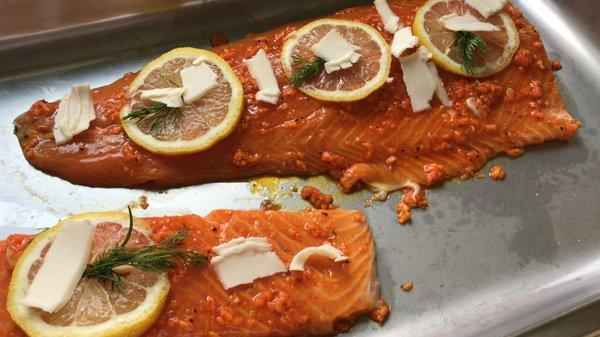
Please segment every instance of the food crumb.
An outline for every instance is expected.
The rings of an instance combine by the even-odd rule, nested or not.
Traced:
[[[382,202],[387,200],[389,195],[388,192],[384,191],[380,191],[372,195],[372,196],[371,200],[378,201],[382,201]]]
[[[491,168],[489,175],[493,181],[500,181],[505,180],[506,176],[506,171],[500,166],[495,166]]]
[[[260,159],[261,156],[258,154],[253,154],[247,153],[242,150],[238,149],[234,154],[233,161],[233,165],[237,167],[243,168],[244,167],[251,167],[256,166],[256,165]]]
[[[226,44],[229,42],[228,38],[223,34],[218,33],[213,35],[210,42],[212,47],[215,47]]]
[[[148,200],[147,196],[143,195],[139,197],[139,205],[142,209],[146,210],[149,206]]]
[[[552,71],[557,71],[562,69],[563,67],[560,61],[558,60],[551,60],[550,63],[550,67]]]
[[[519,49],[513,58],[513,62],[520,67],[526,68],[531,65],[531,64],[533,60],[533,53],[530,51],[526,49]]]
[[[374,321],[380,323],[384,322],[388,316],[390,311],[389,306],[386,302],[385,300],[380,298],[377,303],[377,308],[371,312],[369,314],[369,318]]]
[[[296,192],[298,191],[298,187],[297,186],[293,186],[291,187],[290,188],[291,192]]]
[[[425,189],[418,187],[418,190],[416,191],[411,187],[405,187],[404,193],[402,197],[402,202],[409,206],[411,208],[419,208],[425,211],[428,207],[428,202],[425,196]]]
[[[321,209],[330,209],[333,202],[333,195],[324,194],[315,187],[308,186],[304,186],[301,190],[301,197],[309,202],[314,208]]]
[[[396,206],[397,220],[401,225],[403,225],[407,223],[411,218],[411,208],[407,204],[403,202],[399,202]]]
[[[413,282],[414,281],[410,280],[401,285],[401,289],[406,292],[408,292],[412,290],[413,288]]]
[[[148,200],[147,196],[143,195],[136,200],[131,200],[128,204],[129,207],[134,208],[138,208],[147,209],[149,206]]]
[[[261,202],[260,207],[261,210],[272,210],[277,211],[281,209],[281,205],[280,205],[269,199],[266,199]]]
[[[445,169],[443,165],[435,164],[428,164],[423,167],[425,175],[426,183],[427,186],[432,186],[441,181],[445,178],[447,174]]]
[[[522,148],[512,148],[505,151],[505,153],[510,157],[515,158],[520,156],[523,155],[524,151],[524,149]]]
[[[484,174],[480,172],[476,172],[474,175],[475,178],[479,179],[483,179],[485,178],[485,174]]]

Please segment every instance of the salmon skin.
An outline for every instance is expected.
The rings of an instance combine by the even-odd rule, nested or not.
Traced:
[[[73,142],[60,146],[55,145],[52,135],[53,118],[59,103],[39,101],[15,121],[16,134],[26,158],[34,167],[77,184],[107,187],[148,187],[163,188],[197,184],[208,182],[238,180],[260,175],[307,175],[328,174],[338,179],[346,192],[364,183],[377,190],[396,190],[409,181],[428,186],[452,177],[469,177],[481,169],[491,158],[502,153],[512,156],[520,155],[526,145],[542,143],[551,140],[568,140],[579,129],[579,123],[565,110],[552,70],[553,64],[548,58],[538,33],[516,8],[509,4],[505,8],[518,27],[521,45],[511,64],[501,73],[482,79],[465,78],[439,70],[454,105],[450,108],[443,107],[435,98],[429,111],[412,113],[398,60],[393,60],[390,76],[395,79],[363,100],[355,103],[325,103],[309,97],[290,85],[280,63],[280,54],[284,40],[304,23],[287,25],[263,34],[256,35],[212,49],[230,64],[243,83],[245,94],[245,108],[241,121],[233,133],[210,149],[196,154],[170,157],[152,154],[137,146],[123,133],[118,114],[122,106],[128,102],[126,91],[135,74],[131,72],[112,84],[92,91],[98,117],[89,129],[74,138]],[[283,90],[282,98],[277,105],[262,104],[254,99],[257,88],[242,61],[254,55],[261,48],[266,51],[273,63],[276,76]],[[373,5],[343,10],[329,17],[363,22],[377,28],[387,40],[393,37],[385,31]],[[389,4],[407,26],[412,23],[416,8],[423,4],[423,0],[391,0]],[[465,100],[471,97],[479,98],[486,116],[477,116],[468,109]]]
[[[362,213],[355,211],[339,210],[296,213],[269,211],[239,211],[217,210],[204,217],[192,215],[143,219],[152,227],[154,240],[159,241],[176,231],[185,228],[190,234],[183,248],[202,252],[214,256],[210,248],[238,237],[266,237],[277,254],[287,267],[296,253],[307,247],[321,245],[325,242],[332,244],[349,257],[348,262],[335,262],[322,257],[312,257],[306,262],[306,272],[293,271],[277,274],[257,280],[252,284],[238,286],[227,290],[223,288],[212,267],[208,266],[200,270],[182,267],[170,272],[171,289],[160,319],[142,336],[158,337],[218,336],[222,337],[331,335],[349,329],[358,317],[378,309],[381,302],[378,282],[376,276],[375,249],[372,235]],[[0,336],[25,337],[25,335],[10,319],[6,310],[6,292],[10,278],[10,257],[16,253],[5,247],[14,247],[24,239],[15,236],[6,242],[0,241],[0,305]]]

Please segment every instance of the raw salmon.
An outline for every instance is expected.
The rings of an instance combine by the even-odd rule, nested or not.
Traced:
[[[378,190],[396,190],[408,180],[427,186],[452,177],[469,177],[482,168],[494,156],[503,153],[513,156],[521,154],[524,146],[552,140],[567,140],[578,130],[579,124],[565,109],[553,74],[552,67],[537,31],[512,4],[505,8],[515,22],[519,30],[521,45],[510,66],[496,75],[478,80],[457,76],[444,71],[439,71],[454,105],[446,109],[436,100],[432,109],[421,113],[412,113],[398,60],[393,61],[391,76],[396,79],[360,102],[345,104],[326,103],[310,98],[290,85],[280,65],[280,51],[285,38],[304,23],[293,24],[214,48],[234,69],[244,85],[246,103],[241,122],[232,134],[207,151],[191,155],[169,157],[151,154],[129,140],[121,128],[118,112],[127,101],[126,88],[135,76],[132,72],[111,85],[94,90],[93,97],[98,117],[89,129],[76,137],[70,144],[55,146],[52,136],[53,118],[58,104],[38,100],[27,113],[15,119],[16,132],[26,158],[36,168],[78,184],[109,187],[129,186],[168,187],[241,179],[259,175],[313,175],[327,173],[339,179],[343,188],[349,191],[361,181]],[[257,102],[254,98],[257,89],[242,60],[252,56],[261,48],[265,49],[274,65],[276,76],[283,89],[283,97],[276,106]],[[364,22],[378,29],[387,40],[391,40],[373,6],[365,6],[340,11],[330,17]],[[407,26],[412,23],[416,8],[423,4],[424,0],[391,0],[389,4]],[[486,116],[477,116],[467,108],[465,101],[471,97],[480,98]]]
[[[294,271],[257,280],[252,284],[225,290],[210,265],[202,270],[181,268],[170,272],[171,288],[166,306],[156,324],[142,336],[149,337],[217,336],[224,337],[251,336],[281,336],[328,335],[349,329],[360,315],[371,313],[382,305],[376,274],[374,242],[367,223],[361,212],[341,210],[294,213],[270,211],[236,211],[218,210],[203,218],[194,215],[145,219],[153,229],[153,239],[158,242],[175,231],[184,228],[191,232],[184,248],[204,252],[212,257],[211,248],[234,238],[254,236],[266,237],[281,260],[288,266],[296,253],[308,246],[318,246],[327,241],[341,250],[349,258],[348,262],[334,262],[325,258],[312,256],[308,261],[306,272]],[[15,337],[25,336],[11,320],[5,309],[6,293],[10,277],[9,260],[5,257],[7,243],[0,241],[0,305],[0,335]],[[375,319],[382,320],[385,316],[375,315]]]

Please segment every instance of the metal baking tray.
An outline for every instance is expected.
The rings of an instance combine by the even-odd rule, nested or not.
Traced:
[[[384,296],[392,306],[391,315],[383,327],[363,319],[347,336],[515,336],[597,300],[600,296],[600,52],[600,21],[596,18],[598,1],[580,0],[519,0],[515,2],[540,31],[551,57],[560,60],[565,68],[556,74],[568,109],[583,123],[580,132],[569,142],[530,147],[524,156],[518,159],[498,158],[492,162],[508,169],[508,179],[500,184],[487,179],[455,180],[428,192],[430,210],[415,213],[410,226],[398,226],[393,209],[399,195],[393,194],[388,201],[365,207],[371,195],[367,190],[348,196],[341,194],[335,184],[323,178],[277,180],[262,179],[252,182],[218,183],[158,192],[140,190],[104,189],[76,186],[33,169],[24,159],[13,133],[12,120],[38,98],[59,99],[74,83],[90,83],[93,87],[107,84],[174,46],[186,45],[207,47],[210,36],[218,31],[234,39],[288,22],[327,14],[337,9],[371,1],[277,0],[148,1],[108,2],[65,0],[46,4],[4,3],[0,16],[0,102],[0,236],[48,226],[71,213],[94,210],[116,210],[144,195],[148,196],[149,209],[136,209],[136,215],[191,213],[204,214],[215,208],[256,208],[267,195],[283,201],[286,209],[299,209],[307,206],[287,188],[292,185],[315,184],[334,194],[341,207],[364,209],[376,238],[378,253],[378,270]],[[412,279],[416,287],[409,293],[400,290],[400,284]],[[34,19],[24,19],[24,11]]]

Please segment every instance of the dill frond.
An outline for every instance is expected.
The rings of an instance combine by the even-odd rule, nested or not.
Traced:
[[[93,263],[87,266],[82,277],[92,278],[96,278],[110,282],[113,289],[123,292],[125,285],[121,274],[117,271],[116,267],[123,266],[130,266],[148,272],[161,272],[171,269],[177,268],[177,262],[181,262],[185,265],[190,265],[197,268],[201,268],[207,263],[208,259],[206,255],[193,251],[184,250],[176,247],[183,243],[188,236],[188,232],[184,230],[180,230],[174,233],[157,244],[153,244],[137,249],[133,249],[126,246],[131,236],[133,228],[133,219],[130,207],[129,210],[130,221],[127,235],[121,244],[105,252]]]
[[[298,87],[302,86],[304,83],[317,75],[321,72],[326,62],[324,59],[318,57],[312,60],[309,60],[299,56],[293,56],[293,65],[300,68],[295,72],[294,72],[290,81],[293,86]]]
[[[456,34],[456,43],[459,60],[463,68],[471,75],[475,75],[475,67],[474,58],[476,53],[481,53],[483,56],[489,52],[489,48],[485,40],[478,35],[472,32],[458,31]]]
[[[179,125],[181,121],[181,111],[177,108],[172,108],[163,103],[157,103],[150,106],[143,107],[137,110],[131,111],[130,113],[123,117],[123,120],[131,120],[136,119],[139,121],[143,121],[147,122],[150,128],[150,133],[155,134],[160,134],[169,125]]]

